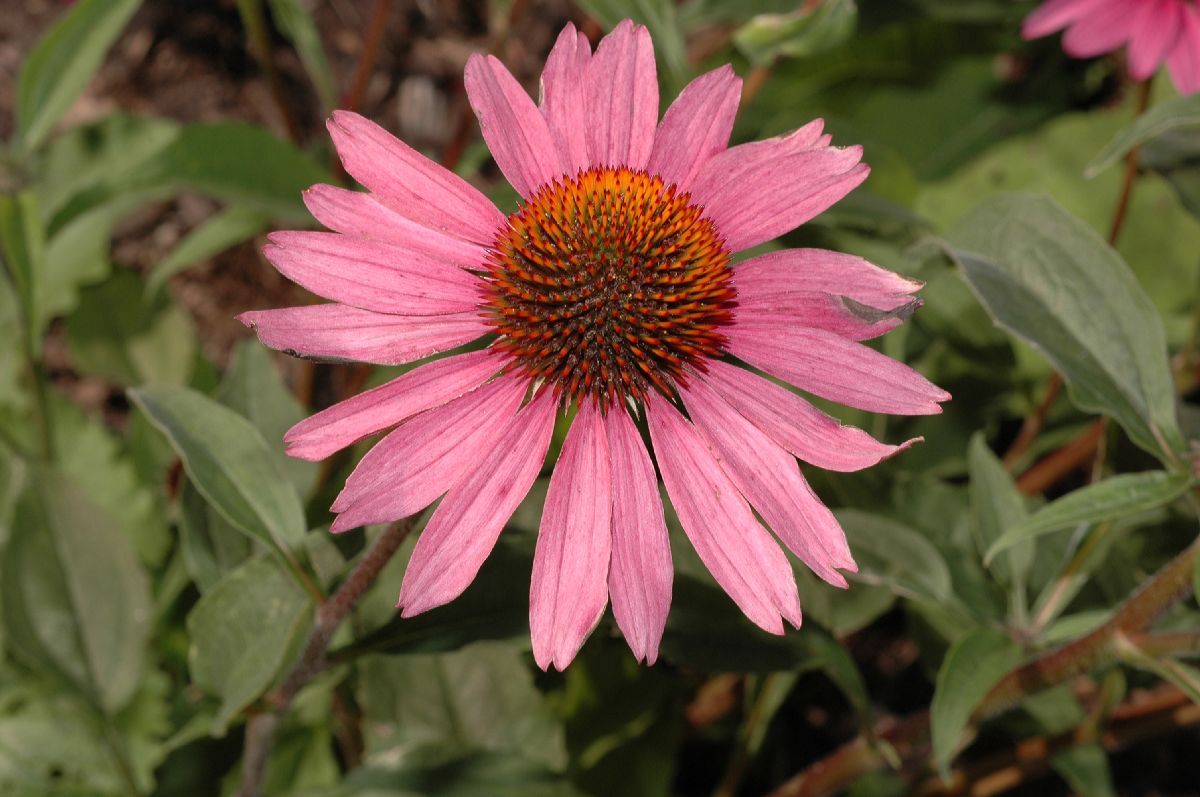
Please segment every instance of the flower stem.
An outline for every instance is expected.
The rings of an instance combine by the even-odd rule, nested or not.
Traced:
[[[247,34],[249,48],[262,69],[289,139],[294,143],[300,143],[300,133],[290,106],[287,100],[280,74],[274,59],[274,54],[267,22],[260,0],[237,0],[237,7]]]
[[[289,672],[279,687],[264,697],[266,710],[251,717],[246,727],[243,758],[242,780],[236,793],[240,797],[260,797],[275,733],[279,722],[301,689],[325,667],[328,647],[335,632],[357,602],[375,580],[415,525],[416,516],[389,525],[331,597],[317,609],[312,630],[299,659]]]

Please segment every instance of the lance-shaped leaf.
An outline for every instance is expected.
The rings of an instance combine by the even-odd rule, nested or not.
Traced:
[[[79,0],[55,24],[41,40],[25,61],[18,79],[16,109],[17,138],[27,151],[37,147],[85,87],[130,18],[140,5],[140,0]]]
[[[1167,462],[1175,462],[1183,444],[1175,413],[1173,382],[1168,362],[1165,335],[1160,317],[1123,259],[1090,228],[1047,197],[1006,194],[983,202],[949,238],[965,279],[997,324],[1042,352],[1065,378],[1075,403],[1084,409],[1113,416],[1138,445]]]
[[[242,416],[195,391],[184,387],[160,385],[129,390],[129,396],[172,444],[197,490],[232,524],[244,532],[282,551],[291,550],[305,533],[305,520],[298,495],[257,430]]]
[[[1085,177],[1093,177],[1116,162],[1130,150],[1153,138],[1180,127],[1200,126],[1200,94],[1173,98],[1155,106],[1117,133],[1085,169]]]
[[[1193,482],[1189,474],[1154,471],[1144,473],[1119,475],[1075,491],[1044,506],[1023,522],[1010,528],[993,543],[986,556],[989,561],[998,553],[1014,545],[1046,533],[1082,524],[1116,519],[1164,505],[1183,494]]]
[[[979,629],[958,641],[949,651],[938,673],[930,717],[934,760],[944,777],[958,746],[960,738],[975,709],[987,694],[1020,660],[1020,650],[1009,637],[989,629]]]

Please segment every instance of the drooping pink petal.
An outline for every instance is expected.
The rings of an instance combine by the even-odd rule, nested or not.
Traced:
[[[783,618],[798,628],[801,621],[799,599],[793,573],[786,557],[768,532],[755,519],[748,505],[693,427],[664,399],[652,391],[646,405],[651,439],[665,486],[685,532],[709,571],[751,621],[770,633],[783,634]]]
[[[330,508],[339,515],[330,528],[334,532],[406,517],[423,509],[458,482],[495,445],[516,412],[527,390],[527,383],[521,378],[503,376],[447,403],[414,416],[402,423],[369,451],[351,474]]]
[[[742,415],[778,444],[795,456],[822,469],[841,472],[857,471],[871,466],[898,453],[922,439],[916,438],[897,446],[883,444],[856,427],[843,425],[796,394],[747,370],[719,361],[712,361],[707,364],[707,373],[701,378]]]
[[[1181,24],[1177,40],[1168,58],[1168,67],[1174,83],[1180,94],[1188,95],[1200,92],[1200,7],[1194,4],[1181,6],[1180,11]]]
[[[246,312],[237,317],[240,321],[255,330],[264,345],[295,356],[324,360],[353,361],[385,365],[403,364],[462,345],[491,331],[475,311],[435,316],[406,316],[383,314],[335,303]]]
[[[449,602],[459,596],[475,577],[506,523],[530,489],[543,463],[553,430],[556,403],[550,390],[544,390],[508,423],[500,440],[443,499],[419,539],[406,569],[398,603],[405,618]]]
[[[699,172],[692,187],[692,198],[705,209],[705,216],[711,219],[730,250],[736,252],[762,243],[794,228],[825,211],[866,179],[869,169],[861,163],[862,147],[833,148],[802,143],[808,140],[800,135],[806,128],[789,136],[736,146],[713,156]]]
[[[318,461],[368,436],[398,424],[417,414],[445,404],[475,389],[496,374],[504,360],[489,349],[436,360],[421,366],[380,386],[338,403],[299,422],[285,434],[284,441],[290,456],[313,461]]]
[[[346,111],[335,111],[327,126],[346,171],[393,210],[423,225],[479,244],[490,245],[506,219],[488,198],[463,179],[417,152],[374,123],[357,114]]]
[[[1075,21],[1112,2],[1112,0],[1047,0],[1026,18],[1022,27],[1022,36],[1027,39],[1039,38],[1059,30]]]
[[[462,269],[406,248],[380,242],[357,239],[335,233],[293,231],[272,233],[262,253],[281,273],[319,296],[362,309],[394,314],[426,316],[469,311],[478,305],[478,278]]]
[[[557,150],[546,121],[529,96],[499,60],[493,57],[475,54],[468,60],[464,79],[469,101],[477,116],[482,134],[499,168],[519,194],[527,199],[539,188],[550,183],[564,173]]]
[[[726,331],[730,352],[748,363],[815,395],[849,406],[870,411],[904,415],[937,414],[942,411],[937,402],[949,400],[951,396],[908,366],[863,345],[822,330],[809,329],[771,323],[740,320]]]
[[[695,427],[709,444],[725,472],[742,494],[787,547],[823,580],[840,587],[848,586],[838,569],[856,570],[845,536],[837,520],[811,489],[801,473],[794,457],[777,445],[701,380],[694,380],[681,394]]]
[[[626,19],[621,22],[600,42],[587,70],[586,95],[588,159],[591,165],[643,169],[647,164],[653,145],[659,105],[658,87],[653,47],[647,29]]]
[[[754,295],[760,301],[789,301],[799,294],[813,293],[847,297],[862,304],[884,310],[894,310],[911,301],[909,295],[920,289],[922,284],[876,266],[859,257],[823,249],[785,249],[754,257],[734,266],[734,278],[740,297],[743,292]]]
[[[614,407],[605,418],[612,468],[613,505],[612,526],[612,552],[608,580],[614,616],[621,631],[637,659],[652,664],[656,661],[671,601],[673,572],[669,538],[653,464],[636,428],[625,411]]]
[[[1135,10],[1128,5],[1120,3],[1115,3],[1094,10],[1071,25],[1063,35],[1062,44],[1065,52],[1076,58],[1089,58],[1113,51],[1121,46],[1129,38],[1131,18]]]
[[[608,601],[607,579],[612,543],[612,516],[613,500],[609,447],[604,423],[596,403],[584,400],[572,424],[551,477],[540,525],[533,566],[530,593],[530,626],[534,660],[544,671],[552,664],[561,671],[566,668],[601,617]]]
[[[556,145],[560,162],[567,176],[573,176],[590,165],[587,152],[585,105],[585,86],[587,67],[591,59],[591,47],[586,36],[576,30],[572,23],[568,23],[561,32],[547,59],[541,78],[541,110]]]
[[[655,133],[654,144],[647,167],[649,173],[659,175],[665,183],[677,185],[682,193],[688,191],[696,175],[712,157],[726,149],[741,95],[742,82],[728,64],[699,76],[687,85],[667,110]]]
[[[368,193],[343,189],[328,185],[314,185],[304,193],[305,204],[316,219],[331,230],[353,237],[400,245],[436,259],[470,269],[479,269],[486,260],[487,250],[482,246],[422,225],[392,210]]]
[[[1144,0],[1135,18],[1131,20],[1128,51],[1129,73],[1136,80],[1143,81],[1153,75],[1164,61],[1177,40],[1183,23],[1180,17],[1182,10],[1175,0]]]

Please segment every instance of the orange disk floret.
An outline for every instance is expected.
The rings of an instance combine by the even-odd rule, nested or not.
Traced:
[[[526,375],[554,385],[568,400],[593,396],[602,408],[621,398],[643,399],[649,386],[672,398],[689,365],[703,370],[703,360],[718,355],[727,341],[719,329],[731,322],[736,297],[725,244],[700,208],[660,178],[625,168],[593,168],[540,188],[499,233],[487,266],[483,310],[499,335],[496,347],[511,354]]]

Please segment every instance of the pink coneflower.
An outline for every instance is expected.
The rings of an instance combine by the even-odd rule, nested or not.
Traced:
[[[814,249],[782,250],[734,264],[732,254],[772,239],[821,213],[867,178],[859,147],[833,149],[818,120],[784,137],[727,148],[742,83],[726,65],[688,85],[659,122],[655,62],[648,31],[625,20],[592,51],[585,37],[568,24],[544,67],[540,108],[495,57],[472,56],[465,71],[467,92],[493,157],[525,202],[508,218],[475,188],[354,113],[336,113],[328,127],[347,171],[370,190],[366,194],[319,184],[305,194],[309,209],[331,232],[274,233],[264,254],[283,274],[333,303],[243,314],[266,345],[300,355],[387,364],[407,363],[481,339],[481,349],[437,360],[300,422],[285,437],[291,455],[316,461],[369,435],[391,429],[364,457],[333,504],[335,532],[413,515],[443,497],[414,548],[398,601],[405,617],[450,602],[468,586],[541,469],[559,410],[578,408],[549,483],[533,565],[529,620],[537,664],[566,667],[611,601],[617,622],[638,659],[655,661],[670,602],[673,568],[655,468],[635,418],[645,418],[659,471],[685,532],[714,577],[753,622],[774,634],[802,620],[791,564],[753,511],[820,577],[841,587],[855,566],[840,526],[803,478],[795,457],[822,468],[849,472],[872,465],[900,450],[832,419],[794,393],[744,367],[751,366],[825,398],[865,410],[899,414],[937,413],[948,395],[916,372],[860,343],[892,329],[915,307],[917,284],[849,255]]]
[[[1131,77],[1140,81],[1150,78],[1165,62],[1181,95],[1200,91],[1200,8],[1194,0],[1047,0],[1025,20],[1022,32],[1026,39],[1041,37],[1065,28],[1063,48],[1072,57],[1089,58],[1113,51],[1128,44],[1128,67]]]

